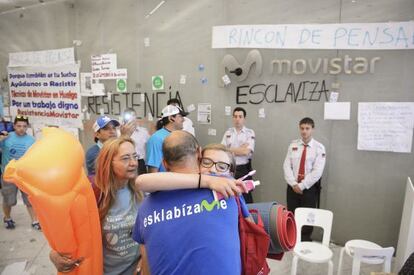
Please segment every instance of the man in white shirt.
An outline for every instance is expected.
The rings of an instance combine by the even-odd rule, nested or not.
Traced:
[[[255,132],[251,129],[245,127],[245,121],[246,113],[245,109],[240,107],[236,107],[233,111],[233,126],[226,131],[224,135],[221,143],[224,145],[235,155],[236,167],[235,177],[236,179],[244,176],[252,170],[251,161],[253,155],[255,144]],[[245,199],[246,203],[253,203],[252,192],[247,193],[243,195]],[[252,179],[249,177],[245,179]]]
[[[311,118],[305,117],[299,123],[299,127],[301,138],[292,141],[288,148],[287,154],[283,166],[285,179],[288,184],[287,193],[287,202],[288,210],[293,212],[297,207],[308,207],[313,208],[317,207],[320,191],[320,180],[324,169],[326,158],[326,154],[325,147],[319,142],[312,138],[312,134],[314,127],[314,122]],[[311,241],[312,227],[305,227],[302,233],[302,241]]]

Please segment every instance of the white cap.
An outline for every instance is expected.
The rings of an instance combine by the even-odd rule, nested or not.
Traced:
[[[112,122],[116,128],[117,127],[121,124],[118,121],[107,116],[100,116],[95,122],[92,127],[94,131],[95,132],[97,132],[101,129],[105,127],[108,123]]]
[[[180,115],[185,116],[189,113],[184,112],[180,107],[172,105],[167,105],[167,106],[163,108],[162,113],[162,118],[178,114],[182,114]]]

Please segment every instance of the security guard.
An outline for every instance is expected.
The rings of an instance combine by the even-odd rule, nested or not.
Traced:
[[[234,127],[228,129],[225,133],[222,140],[222,144],[226,146],[230,151],[234,153],[236,162],[236,168],[235,177],[236,179],[244,176],[252,170],[251,161],[254,150],[255,142],[255,134],[253,130],[249,129],[244,126],[245,122],[246,113],[245,109],[240,107],[236,107],[233,111],[233,123]],[[247,194],[243,194],[245,199],[246,203],[253,203],[253,200],[251,192]],[[252,179],[249,177],[245,179]]]
[[[299,127],[301,139],[293,140],[289,146],[284,163],[284,175],[285,179],[288,184],[287,193],[287,202],[288,210],[293,212],[297,207],[305,207],[316,208],[319,201],[320,189],[320,180],[325,166],[326,156],[325,147],[314,139],[312,138],[312,134],[314,127],[314,121],[308,117],[304,117],[299,123]],[[311,241],[312,227],[304,227],[302,233],[302,241]]]

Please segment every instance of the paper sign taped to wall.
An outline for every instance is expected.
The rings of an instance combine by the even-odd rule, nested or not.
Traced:
[[[338,101],[339,93],[337,92],[332,92],[330,93],[329,102],[336,102]]]
[[[231,106],[225,106],[225,114],[226,116],[230,116],[231,114]]]
[[[261,118],[265,118],[266,117],[265,110],[264,108],[260,108],[258,112],[258,117]]]
[[[149,37],[145,37],[144,40],[144,46],[146,47],[150,47],[150,38]]]
[[[117,70],[117,55],[115,54],[102,54],[100,55],[92,55],[91,58],[91,69],[92,73],[97,73]]]
[[[92,92],[94,96],[104,96],[105,94],[105,87],[103,83],[100,83],[95,80],[93,80],[91,85],[92,89]]]
[[[194,111],[196,109],[194,105],[195,104],[189,104],[191,105],[187,106],[187,111],[190,112]]]
[[[324,119],[327,120],[350,120],[350,116],[351,104],[350,102],[325,102],[324,107]]]
[[[127,69],[123,68],[119,69],[110,70],[93,72],[92,73],[92,77],[95,79],[127,79]]]
[[[72,48],[68,48],[49,50],[39,51],[25,52],[9,53],[9,67],[18,67],[22,66],[26,67],[37,66],[59,66],[64,65],[75,64],[74,49],[72,46]]]
[[[198,106],[197,121],[201,124],[211,124],[211,104],[209,103],[199,103]]]
[[[414,42],[412,38],[414,34],[414,21],[407,21],[405,22],[355,23],[327,24],[304,24],[254,25],[234,25],[214,26],[212,30],[212,48],[256,48],[279,49],[344,49],[367,50],[386,50],[399,49],[403,50],[414,49]]]
[[[358,103],[358,150],[381,151],[399,152],[410,153],[412,148],[412,142],[414,123],[414,102],[371,102],[367,103]]]
[[[184,85],[185,83],[186,85],[186,75],[180,75],[180,82],[179,80],[180,84]]]
[[[216,136],[216,129],[210,128],[208,130],[208,135],[212,136]]]
[[[223,76],[222,79],[225,86],[229,85],[230,83],[231,85],[231,81],[228,75],[227,74]]]
[[[80,73],[80,90],[81,96],[94,96],[92,88],[92,73]]]

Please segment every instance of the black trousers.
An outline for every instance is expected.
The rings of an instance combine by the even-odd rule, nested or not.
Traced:
[[[249,173],[252,169],[250,161],[249,163],[248,163],[244,165],[240,165],[236,166],[235,178],[237,179],[242,177]],[[247,204],[248,203],[253,203],[253,199],[252,194],[253,190],[248,193],[243,193],[243,196]],[[245,179],[246,180],[250,180],[253,178],[250,176]]]
[[[320,185],[320,181],[318,181],[309,189],[304,189],[302,195],[295,193],[292,187],[288,184],[287,191],[287,204],[288,210],[294,213],[295,209],[299,207],[318,208],[319,206]],[[303,226],[301,234],[301,241],[311,241],[311,237],[313,230],[313,226]]]
[[[139,159],[138,162],[138,175],[144,174],[147,173],[147,169],[144,159]]]

